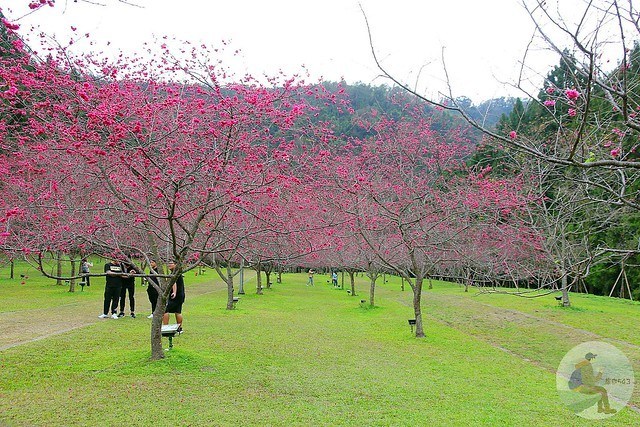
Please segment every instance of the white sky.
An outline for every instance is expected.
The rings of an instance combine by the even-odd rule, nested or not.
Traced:
[[[91,33],[90,39],[98,45],[111,41],[111,47],[135,54],[141,50],[142,43],[166,35],[214,46],[225,40],[231,40],[233,49],[242,49],[242,69],[255,75],[275,74],[279,69],[290,75],[300,72],[303,64],[314,78],[322,77],[327,80],[345,79],[349,83],[383,84],[371,54],[364,20],[357,0],[255,0],[128,0],[144,8],[126,6],[116,0],[94,0],[107,6],[92,5],[82,1],[58,0],[55,8],[45,7],[27,16],[29,0],[2,0],[3,14],[21,25],[20,33],[25,34],[33,26],[65,43],[72,36],[71,25],[77,27],[77,34]],[[394,75],[413,86],[420,71],[419,91],[432,97],[445,89],[441,57],[443,46],[454,96],[466,95],[477,102],[493,97],[520,94],[499,82],[515,82],[522,57],[534,27],[517,0],[359,0],[369,19],[378,56]],[[556,57],[546,55],[538,68],[545,74],[556,61]],[[73,45],[75,51],[97,49],[85,40]]]

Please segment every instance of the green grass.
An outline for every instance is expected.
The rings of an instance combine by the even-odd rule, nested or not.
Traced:
[[[402,293],[395,277],[378,287],[376,308],[360,305],[360,298],[369,298],[364,279],[358,281],[360,295],[352,297],[329,286],[319,275],[315,288],[305,288],[306,276],[290,274],[263,295],[254,295],[255,280],[248,283],[235,311],[224,310],[226,290],[210,270],[203,276],[186,276],[185,333],[174,340],[174,349],[161,361],[149,362],[149,320],[143,317],[98,321],[104,285],[98,278],[90,288],[71,295],[63,288],[30,278],[26,285],[2,279],[3,304],[0,321],[21,317],[27,326],[35,312],[43,319],[59,316],[61,303],[73,308],[63,313],[69,322],[78,317],[78,328],[0,350],[0,425],[30,426],[113,425],[205,426],[216,425],[304,426],[314,425],[445,426],[472,425],[500,426],[531,425],[560,426],[597,425],[566,410],[556,395],[554,369],[566,351],[589,334],[615,340],[619,348],[634,326],[621,323],[618,328],[606,328],[594,317],[623,316],[636,319],[639,306],[572,294],[577,310],[558,310],[547,299],[527,300],[499,295],[474,296],[455,285],[436,282],[433,290],[423,292],[427,339],[418,340],[411,335],[406,319],[412,318],[410,289]],[[598,425],[639,425],[640,415],[627,409]],[[147,311],[149,305],[142,287],[138,287],[138,303]],[[640,359],[634,346],[623,348],[630,359]],[[640,404],[636,393],[632,402]]]

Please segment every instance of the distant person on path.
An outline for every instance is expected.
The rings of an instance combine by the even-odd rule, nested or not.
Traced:
[[[122,284],[120,298],[120,312],[118,317],[125,317],[125,304],[127,292],[129,296],[130,316],[134,319],[136,317],[135,312],[135,276],[134,276],[137,272],[133,264],[125,263],[123,266],[125,270],[124,273],[130,273],[126,274],[122,277]]]
[[[338,285],[338,276],[336,271],[333,271],[332,274],[332,283],[334,287],[337,287]]]
[[[591,362],[597,355],[590,352],[585,355],[585,359],[575,365],[575,369],[570,378],[569,383],[569,388],[580,393],[592,395],[595,394],[600,394],[601,396],[597,403],[599,413],[611,414],[616,413],[615,409],[610,408],[607,391],[604,387],[595,384],[602,379],[603,371],[601,371],[595,376]]]
[[[315,273],[316,272],[312,269],[311,268],[308,272],[308,280],[306,284],[306,286],[314,286],[313,277]]]
[[[163,324],[168,324],[169,320],[169,313],[175,313],[176,322],[179,326],[177,331],[181,334],[182,330],[183,319],[182,312],[182,307],[185,300],[185,296],[184,279],[182,275],[179,275],[172,288],[170,296],[163,319]],[[168,264],[168,269],[173,273],[176,267],[175,261]]]
[[[152,313],[147,318],[153,318],[153,313],[156,307],[158,298],[158,292],[154,286],[150,282],[156,283],[154,285],[159,285],[158,277],[154,276],[149,276],[147,284],[147,293],[152,309]],[[150,274],[157,274],[157,264],[154,260],[150,260]]]
[[[93,264],[88,261],[86,257],[81,260],[81,272],[83,276],[82,281],[86,283],[86,286],[90,286],[90,267],[93,267]]]
[[[118,316],[117,314],[118,302],[120,297],[122,282],[123,267],[119,260],[113,259],[104,265],[104,270],[106,278],[103,309],[103,313],[98,318],[108,318],[109,308],[111,308],[111,317],[117,320]]]

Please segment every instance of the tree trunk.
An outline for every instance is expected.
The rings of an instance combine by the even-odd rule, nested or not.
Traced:
[[[270,279],[271,271],[267,270],[265,270],[266,284],[267,289],[269,289],[271,288],[271,284]]]
[[[243,295],[245,294],[244,289],[244,259],[241,259],[240,265],[239,278],[239,289],[238,293],[239,295]]]
[[[561,281],[562,285],[562,303],[563,307],[568,307],[571,305],[570,303],[568,291],[568,283],[567,276],[564,271],[563,274]]]
[[[63,275],[62,257],[62,253],[61,251],[57,251],[57,273],[56,275],[58,278],[56,282],[56,285],[63,285],[63,282],[61,278]]]
[[[10,279],[14,279],[14,261],[12,258],[10,261]]]
[[[151,329],[151,360],[159,360],[164,358],[164,352],[162,344],[162,338],[161,334],[162,320],[166,309],[167,297],[164,292],[160,292],[158,298],[158,303],[156,304],[156,308],[153,314]]]
[[[167,292],[167,279],[158,279],[158,297],[155,309],[153,313],[150,335],[151,355],[151,360],[159,360],[164,358],[164,352],[162,346],[162,338],[161,333],[162,319],[165,311],[169,291]],[[160,274],[164,272],[163,266],[160,262],[159,252],[156,241],[150,231],[147,231],[147,239],[151,252],[151,259],[155,260],[158,264],[156,272]],[[152,284],[148,283],[148,286],[153,286]]]
[[[423,328],[422,316],[421,311],[421,295],[423,282],[423,278],[417,277],[415,281],[415,285],[412,286],[413,294],[413,305],[415,317],[416,322],[415,327],[416,328],[415,333],[416,338],[424,338],[425,336]]]
[[[374,305],[375,307],[375,292],[376,280],[373,278],[371,278],[370,285],[370,290],[369,305],[373,307]]]
[[[227,287],[227,299],[226,310],[232,310],[235,308],[234,301],[234,295],[233,274],[230,263],[228,261],[226,268],[226,275],[222,270],[218,262],[214,260],[213,265],[220,278],[226,283]],[[239,271],[242,272],[242,270]]]
[[[350,280],[351,290],[351,296],[355,296],[356,295],[355,286],[355,272],[351,271],[349,271]]]
[[[404,277],[401,277],[401,291],[405,291],[405,288]]]
[[[262,295],[263,293],[262,283],[261,266],[261,262],[258,262],[256,266],[256,275],[257,273],[256,282],[256,294],[258,295]]]
[[[234,295],[233,276],[231,273],[231,269],[229,265],[227,267],[227,275],[225,279],[225,281],[227,284],[227,304],[226,309],[229,310],[233,310],[235,307],[233,299],[234,299]]]
[[[76,279],[74,277],[76,274],[76,262],[75,257],[72,253],[70,256],[70,261],[71,269],[70,274],[71,278],[69,282],[69,292],[75,292]]]
[[[282,283],[282,267],[278,267],[277,275],[277,279],[276,280],[278,284]]]

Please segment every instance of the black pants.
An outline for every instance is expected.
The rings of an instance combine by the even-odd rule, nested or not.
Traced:
[[[120,298],[121,286],[106,285],[105,287],[104,300],[103,313],[108,315],[109,311],[110,306],[111,308],[111,313],[115,314],[118,306],[118,302]]]
[[[82,273],[82,276],[80,280],[80,285],[83,286],[90,286],[90,278],[88,275],[88,273]]]
[[[158,296],[159,295],[157,290],[150,284],[148,284],[147,289],[147,291],[148,297],[152,307],[152,312],[154,312],[157,304]]]
[[[135,281],[131,280],[123,283],[121,290],[120,297],[120,312],[123,313],[125,305],[125,298],[128,290],[129,299],[130,311],[133,313],[135,310],[135,301],[134,297],[135,289]]]

